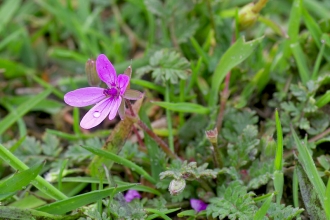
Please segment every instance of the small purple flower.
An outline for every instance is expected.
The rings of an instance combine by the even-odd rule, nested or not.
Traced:
[[[83,107],[95,104],[97,104],[89,110],[80,122],[80,126],[85,129],[89,129],[99,125],[108,115],[110,120],[114,119],[119,108],[119,115],[122,120],[125,115],[125,103],[124,99],[135,100],[139,99],[143,97],[143,93],[139,92],[139,91],[127,89],[130,79],[128,75],[124,74],[120,74],[117,76],[115,68],[104,54],[100,54],[97,58],[96,63],[96,70],[101,80],[107,84],[108,88],[90,87],[82,88],[66,93],[63,100],[69,105],[76,107]]]
[[[141,196],[138,191],[130,189],[131,190],[128,190],[124,197],[126,202],[130,202],[134,199],[139,198],[141,198]]]
[[[196,199],[190,199],[190,203],[192,208],[197,212],[199,212],[205,210],[206,210],[206,209],[208,205],[209,204],[204,203],[202,200]]]

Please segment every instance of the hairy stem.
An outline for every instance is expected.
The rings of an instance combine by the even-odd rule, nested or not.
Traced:
[[[160,138],[150,129],[149,128],[146,124],[139,119],[138,119],[136,123],[137,123],[139,127],[145,131],[151,138],[155,140],[162,149],[167,155],[168,156],[173,159],[177,159],[181,160],[177,155],[173,153],[165,142]],[[130,111],[132,116],[135,117],[136,117],[136,115],[132,107],[131,103],[127,100],[126,99],[126,103]]]

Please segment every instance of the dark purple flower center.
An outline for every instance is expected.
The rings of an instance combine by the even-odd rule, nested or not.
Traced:
[[[104,95],[113,97],[117,97],[119,94],[120,93],[119,88],[115,87],[110,88],[106,89],[103,91],[103,93]]]

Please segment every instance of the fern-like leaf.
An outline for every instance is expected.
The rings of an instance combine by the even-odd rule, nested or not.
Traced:
[[[210,200],[211,204],[207,207],[207,215],[210,216],[210,215],[214,218],[219,217],[217,218],[222,219],[226,217],[230,219],[240,219],[245,220],[252,219],[257,209],[257,207],[252,197],[255,193],[247,192],[247,188],[239,183],[240,182],[235,181],[228,186],[220,197],[217,197]]]

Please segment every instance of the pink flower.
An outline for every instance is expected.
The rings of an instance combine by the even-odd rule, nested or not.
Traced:
[[[130,189],[131,190],[128,190],[124,197],[126,202],[130,202],[134,199],[137,198],[141,198],[141,196],[138,191]]]
[[[204,203],[202,200],[196,199],[190,199],[190,203],[192,208],[197,212],[199,212],[205,210],[206,210],[206,209],[208,205],[209,204]]]
[[[91,87],[82,88],[66,93],[63,100],[69,105],[76,107],[83,107],[95,104],[97,104],[89,110],[80,122],[80,126],[85,129],[89,129],[98,125],[108,116],[110,120],[114,119],[119,108],[119,115],[122,120],[125,115],[125,104],[124,99],[135,100],[142,98],[143,93],[135,90],[126,89],[129,84],[130,77],[125,74],[120,74],[117,76],[115,68],[104,54],[100,54],[97,58],[96,63],[96,70],[100,78],[109,88]]]

